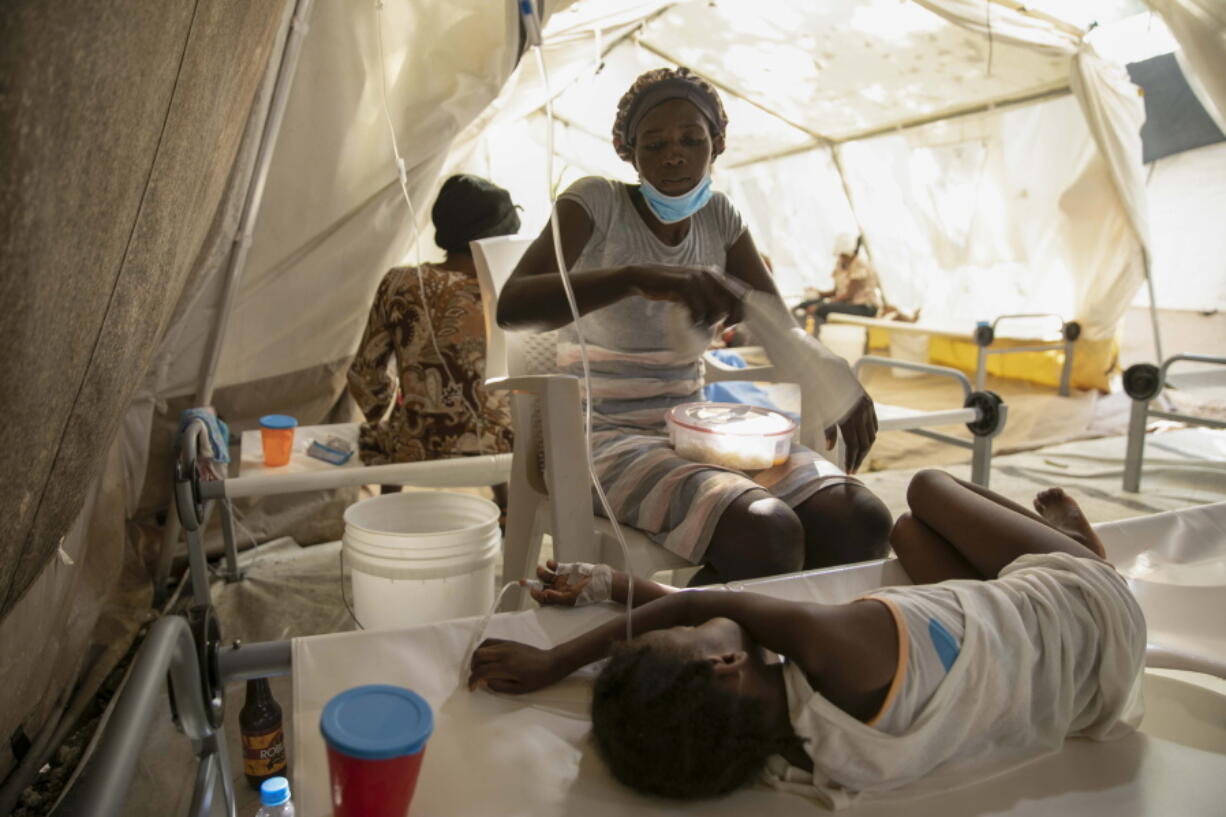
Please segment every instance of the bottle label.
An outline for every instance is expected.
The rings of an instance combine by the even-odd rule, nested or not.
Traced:
[[[282,727],[278,725],[272,729],[263,732],[245,733],[241,735],[245,774],[252,777],[260,778],[282,773],[286,767],[286,754]]]

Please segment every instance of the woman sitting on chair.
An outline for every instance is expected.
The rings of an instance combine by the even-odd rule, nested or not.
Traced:
[[[488,393],[483,386],[485,347],[481,297],[468,242],[483,238],[514,234],[520,227],[518,211],[507,191],[483,179],[468,175],[455,175],[444,182],[432,210],[436,244],[447,253],[442,263],[390,269],[378,288],[361,343],[348,372],[349,390],[366,418],[360,429],[359,454],[366,465],[422,461],[477,454],[507,453],[511,450],[510,408],[505,393]],[[495,498],[505,510],[505,485],[495,486]],[[388,361],[394,354],[399,378],[393,380],[388,371]],[[399,486],[384,486],[384,492],[399,490]]]
[[[737,322],[741,307],[717,278],[726,275],[778,298],[774,283],[738,211],[724,195],[710,191],[712,162],[723,151],[727,118],[717,92],[708,83],[685,70],[656,69],[639,77],[620,101],[613,131],[613,149],[637,169],[641,183],[633,186],[594,176],[578,180],[556,202],[563,253],[582,315],[581,328],[591,356],[594,462],[616,516],[691,562],[704,565],[693,583],[728,581],[873,558],[884,554],[891,520],[885,507],[865,486],[812,451],[796,445],[785,464],[750,474],[691,462],[672,451],[665,430],[665,414],[674,405],[703,399],[702,349],[677,350],[670,329],[678,317],[712,336],[721,322]],[[550,230],[548,226],[526,252],[500,294],[498,323],[511,330],[559,329],[558,364],[566,372],[581,373],[578,337],[560,278]],[[876,420],[871,401],[865,397],[839,426],[847,445],[847,471],[855,472],[875,438]],[[836,429],[830,427],[826,439],[832,446]]]

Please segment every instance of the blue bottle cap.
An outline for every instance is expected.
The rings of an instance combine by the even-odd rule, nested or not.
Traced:
[[[260,801],[263,806],[275,806],[287,802],[290,798],[290,789],[288,780],[281,776],[275,776],[264,781],[260,787]]]
[[[260,426],[264,428],[275,429],[291,429],[298,425],[297,420],[293,416],[278,414],[271,414],[260,417],[259,422]]]
[[[389,685],[366,685],[353,688],[334,696],[326,705],[321,715],[320,728],[325,741],[335,750],[349,756],[369,760],[381,760],[415,754],[421,751],[433,730],[433,715],[429,704],[419,695],[405,688]]]

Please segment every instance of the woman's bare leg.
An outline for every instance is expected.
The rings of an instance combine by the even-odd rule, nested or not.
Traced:
[[[890,536],[890,542],[898,558],[911,581],[916,584],[936,583],[950,579],[981,579],[985,578],[959,553],[956,548],[909,512],[904,512],[896,522]]]
[[[978,573],[987,578],[995,578],[1003,568],[1020,556],[1030,553],[1064,552],[1079,557],[1098,557],[1093,551],[1033,512],[983,488],[960,481],[941,471],[925,470],[916,474],[909,486],[907,496],[912,515],[957,550]]]

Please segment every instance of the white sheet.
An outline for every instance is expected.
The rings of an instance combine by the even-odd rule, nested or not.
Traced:
[[[757,813],[812,816],[820,808],[813,800],[760,788],[743,789],[724,799],[685,804],[642,797],[614,782],[587,739],[587,684],[581,676],[532,696],[512,698],[461,690],[457,665],[471,635],[472,619],[392,632],[335,634],[294,640],[294,744],[291,759],[298,812],[306,817],[328,816],[326,759],[317,724],[323,705],[334,694],[357,684],[384,682],[409,686],[425,696],[436,711],[436,731],[429,744],[412,814],[483,815],[667,815],[693,813],[711,817]],[[1226,797],[1226,729],[1226,701],[1203,690],[1197,705],[1212,739],[1178,738],[1164,723],[1142,723],[1141,732],[1106,744],[1070,739],[1061,752],[1008,774],[955,791],[900,803],[869,803],[856,807],[856,817],[980,814],[1020,816],[1063,814],[1116,816],[1122,813],[1219,816]],[[1179,564],[1200,564],[1199,577],[1226,570],[1226,502],[1215,505],[1099,526],[1110,554],[1125,573],[1143,556],[1174,571]],[[1160,597],[1149,592],[1157,584],[1138,575],[1133,577],[1153,632],[1180,632],[1192,648],[1226,651],[1220,631],[1220,611],[1226,607],[1226,583],[1176,588]],[[835,602],[904,578],[893,560],[738,584],[733,587],[789,598]],[[494,618],[488,634],[543,645],[568,638],[614,613],[600,606],[569,611],[549,610],[500,615]],[[1191,590],[1204,597],[1194,605],[1181,606]],[[1179,684],[1153,684],[1154,695]],[[1219,611],[1217,617],[1205,617],[1205,605]],[[1171,712],[1185,706],[1146,708]]]

